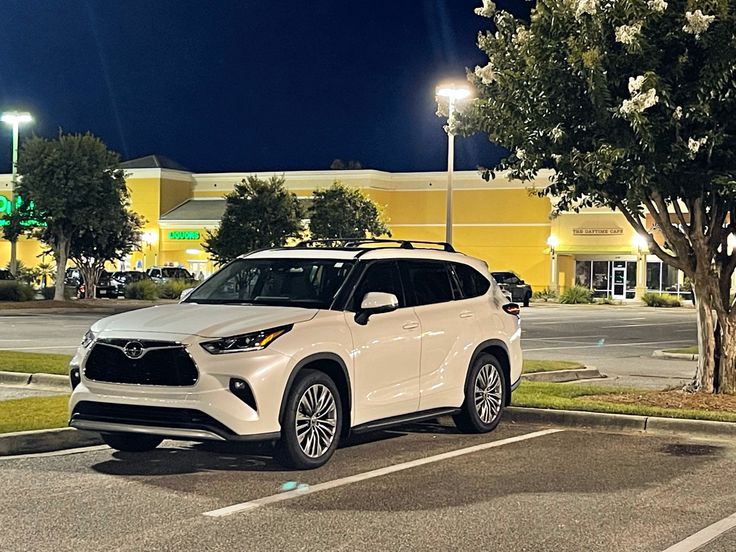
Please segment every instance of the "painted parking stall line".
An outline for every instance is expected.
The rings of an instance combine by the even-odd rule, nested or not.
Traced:
[[[565,431],[561,429],[548,429],[527,434],[473,446],[398,464],[322,483],[281,493],[203,513],[204,516],[219,518],[243,512],[305,496],[311,494],[379,477],[420,466],[510,444]]]
[[[667,548],[664,552],[693,552],[727,532],[736,527],[736,513],[735,513],[707,527],[685,539]]]

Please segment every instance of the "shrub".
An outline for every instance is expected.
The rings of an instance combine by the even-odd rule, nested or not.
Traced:
[[[611,297],[606,296],[604,297],[596,298],[595,303],[599,304],[614,305],[620,305],[621,301],[616,300]]]
[[[535,299],[541,300],[545,302],[552,300],[556,300],[559,298],[559,294],[554,290],[547,288],[545,288],[540,291],[534,292],[533,297]]]
[[[194,287],[196,284],[188,280],[171,280],[158,285],[158,294],[161,299],[179,299],[183,290]]]
[[[126,299],[154,300],[158,298],[159,287],[151,280],[143,280],[126,285],[124,295]]]
[[[560,297],[560,303],[568,304],[593,303],[593,293],[591,289],[581,286],[576,285],[565,290]]]
[[[4,281],[0,283],[0,301],[14,301],[16,302],[33,300],[35,296],[35,290],[30,285],[17,281]]]
[[[643,294],[641,298],[646,305],[652,307],[678,307],[682,306],[681,299],[676,296],[668,294],[648,292]]]
[[[55,293],[55,286],[48,286],[40,290],[44,300],[53,300]],[[64,298],[68,300],[74,295],[76,295],[76,287],[72,286],[65,285],[64,290]]]

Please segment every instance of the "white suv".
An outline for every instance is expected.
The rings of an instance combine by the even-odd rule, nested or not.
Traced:
[[[508,303],[482,261],[457,253],[446,243],[441,251],[423,241],[355,240],[328,247],[315,247],[315,242],[255,252],[236,259],[193,290],[182,302],[120,314],[97,321],[88,331],[71,365],[70,426],[100,432],[110,447],[127,451],[150,450],[166,438],[189,440],[276,441],[279,461],[300,470],[324,465],[345,435],[450,414],[463,432],[486,432],[494,429],[520,380],[521,362],[519,306]]]

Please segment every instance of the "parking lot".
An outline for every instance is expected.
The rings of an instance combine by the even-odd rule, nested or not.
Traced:
[[[135,454],[116,452],[101,446],[83,452],[0,459],[0,550],[52,550],[384,550],[645,551],[662,551],[734,513],[736,450],[732,443],[601,432],[505,423],[491,435],[469,436],[456,433],[452,427],[433,424],[408,426],[395,431],[372,434],[341,448],[326,467],[310,472],[287,472],[271,460],[268,448],[198,445],[168,441],[154,452]],[[704,551],[732,551],[736,545],[736,534],[727,532],[718,535]]]

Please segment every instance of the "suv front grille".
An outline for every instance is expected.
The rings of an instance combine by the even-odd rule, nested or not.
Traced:
[[[198,381],[198,370],[183,345],[170,342],[122,339],[99,340],[93,348],[85,364],[84,373],[88,379],[103,382],[160,386],[192,386]],[[132,358],[125,352],[126,346],[134,357],[138,353],[137,358]]]

